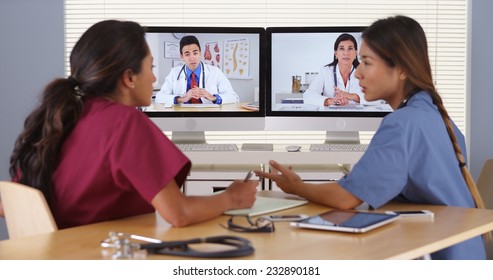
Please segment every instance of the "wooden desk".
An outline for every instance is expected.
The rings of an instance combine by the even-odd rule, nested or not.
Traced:
[[[361,234],[343,233],[293,228],[287,223],[276,222],[276,232],[270,233],[246,233],[242,234],[230,231],[219,226],[226,223],[228,216],[221,216],[211,221],[184,228],[173,228],[165,226],[157,226],[154,214],[145,215],[62,230],[53,233],[15,240],[0,241],[0,259],[103,259],[100,240],[107,237],[109,231],[117,231],[158,238],[164,240],[180,240],[192,238],[219,235],[238,235],[251,240],[255,248],[255,254],[240,259],[278,260],[283,259],[323,260],[340,259],[413,259],[452,245],[489,231],[493,230],[493,210],[482,210],[440,206],[418,205],[386,205],[383,209],[429,209],[435,213],[435,219],[403,219],[367,233]],[[279,213],[295,213],[314,214],[329,210],[325,206],[309,203],[308,205],[283,211]],[[181,259],[173,256],[148,255],[148,259]]]

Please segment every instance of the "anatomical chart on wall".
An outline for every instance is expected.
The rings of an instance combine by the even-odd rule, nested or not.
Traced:
[[[225,40],[224,49],[224,72],[228,78],[245,79],[250,79],[249,72],[250,55],[249,46],[249,40],[245,38],[243,39],[235,39]]]
[[[214,66],[219,67],[217,68],[222,69],[223,59],[222,55],[223,51],[222,42],[216,42],[206,42],[205,45],[205,50],[203,50],[203,55],[204,63]]]

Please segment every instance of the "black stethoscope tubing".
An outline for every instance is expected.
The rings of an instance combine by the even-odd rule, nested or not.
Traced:
[[[202,82],[202,88],[205,88],[205,68],[203,62],[200,62],[202,70],[202,78],[201,76]],[[186,72],[185,69],[186,65],[183,65],[183,66],[180,71],[177,77],[177,79],[178,81],[182,72],[183,72],[185,77],[185,80],[189,79],[188,78],[185,72]]]
[[[254,249],[250,241],[244,238],[236,236],[212,236],[214,237],[199,238],[187,240],[155,243],[140,244],[140,249],[145,249],[150,253],[159,254],[191,257],[214,258],[226,258],[246,256],[253,253]],[[230,246],[232,248],[219,251],[198,251],[188,246],[192,244],[198,244],[201,243],[211,243]]]
[[[149,253],[190,257],[213,258],[226,258],[246,256],[254,253],[254,248],[252,244],[248,239],[237,236],[233,236],[225,235],[191,239],[187,240],[167,241],[137,235],[118,232],[110,232],[110,237],[100,242],[103,248],[113,248],[119,250],[123,250],[124,257],[129,257],[127,250],[143,249]],[[190,245],[202,243],[225,245],[227,247],[217,251],[204,250],[204,251],[194,249]],[[130,241],[132,239],[148,242],[149,243],[134,243]]]
[[[338,85],[337,81],[336,68],[337,64],[333,66],[333,70],[334,84],[337,88]],[[348,82],[348,87],[350,84],[351,75],[355,68],[354,67],[353,65],[349,75]],[[326,66],[328,66],[327,64]]]
[[[403,107],[407,106],[408,101],[416,94],[421,91],[418,89],[416,90],[415,90],[410,94],[409,95],[406,99],[404,99],[398,107],[397,109],[403,108]]]

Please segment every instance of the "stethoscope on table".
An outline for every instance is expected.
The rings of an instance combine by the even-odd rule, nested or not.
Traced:
[[[109,237],[101,242],[102,248],[113,248],[115,251],[112,256],[113,259],[133,259],[137,251],[145,249],[147,253],[190,257],[203,258],[226,258],[246,256],[254,253],[254,248],[249,240],[238,236],[216,236],[174,241],[164,241],[157,239],[136,235],[119,232],[110,232]],[[219,244],[222,248],[226,246],[231,248],[216,251],[206,250],[202,251],[189,247],[193,244]],[[148,243],[140,243],[130,242],[131,239],[147,242]]]
[[[205,68],[203,62],[200,62],[201,69],[202,75],[201,73],[202,84],[202,88],[205,88]],[[183,65],[183,66],[179,72],[178,76],[177,77],[177,81],[179,80],[182,72],[184,73],[185,79],[186,81],[188,78],[187,74],[186,76],[186,71],[185,69],[186,65]]]

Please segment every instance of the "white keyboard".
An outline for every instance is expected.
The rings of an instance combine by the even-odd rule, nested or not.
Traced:
[[[362,110],[364,109],[363,105],[359,104],[349,104],[344,106],[336,105],[332,105],[328,106],[328,109],[331,110]]]
[[[309,150],[312,151],[343,151],[341,152],[348,151],[358,151],[362,152],[366,151],[366,150],[368,146],[367,144],[334,144],[327,143],[323,144],[311,144]]]
[[[176,144],[177,147],[182,151],[237,151],[239,150],[236,144]]]

